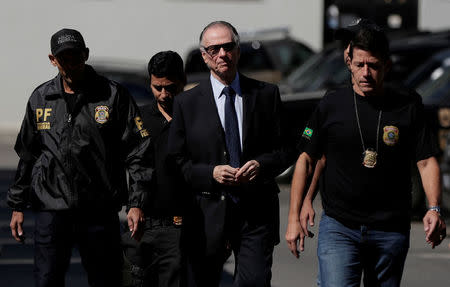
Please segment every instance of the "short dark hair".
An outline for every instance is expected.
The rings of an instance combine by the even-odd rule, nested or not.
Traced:
[[[185,84],[186,82],[186,76],[184,72],[184,66],[183,61],[180,55],[173,51],[161,51],[154,55],[150,60],[148,64],[148,69],[149,77],[154,76],[160,78],[165,77],[172,80],[178,80]]]
[[[240,43],[240,37],[237,31],[233,25],[228,22],[224,21],[214,21],[205,26],[204,28],[200,34],[199,39],[199,43],[200,49],[202,46],[202,42],[205,31],[214,26],[224,26],[228,28],[232,33],[232,36],[233,42],[237,44],[237,47],[239,47]]]
[[[355,47],[363,50],[368,51],[381,58],[382,60],[387,61],[390,55],[389,46],[389,42],[387,37],[383,30],[379,29],[375,29],[368,27],[363,27],[355,34],[354,38],[350,42],[349,56],[351,60],[353,57],[353,51]]]

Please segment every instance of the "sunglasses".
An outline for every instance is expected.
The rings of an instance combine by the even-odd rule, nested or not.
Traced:
[[[152,85],[154,89],[155,88],[158,92],[161,92],[163,88],[168,92],[172,94],[176,92],[177,90],[177,85],[175,84],[172,84],[168,85],[164,85],[166,86],[160,85]]]
[[[236,43],[234,42],[227,42],[229,43],[225,43],[216,45],[211,45],[207,47],[203,47],[206,53],[213,57],[214,56],[218,54],[221,48],[223,48],[225,52],[229,52],[233,50],[236,46]]]

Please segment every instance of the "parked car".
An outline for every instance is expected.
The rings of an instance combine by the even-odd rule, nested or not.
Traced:
[[[241,52],[239,63],[239,70],[246,75],[253,78],[273,83],[278,83],[310,57],[314,53],[308,46],[289,37],[287,30],[273,30],[256,32],[250,35],[243,33],[241,36],[240,48]],[[195,46],[188,54],[185,61],[185,69],[187,76],[187,81],[189,86],[195,86],[200,80],[209,77],[209,71],[204,62],[199,48]]]
[[[280,88],[283,93],[292,93],[323,90],[336,87],[349,82],[350,76],[348,69],[343,60],[343,52],[344,48],[340,47],[338,43],[333,43],[325,48],[319,53],[309,59],[290,74],[285,80],[280,83]],[[386,75],[386,82],[404,82],[411,72],[416,68],[427,61],[433,54],[450,46],[450,30],[432,33],[424,32],[413,34],[399,35],[391,39],[390,43],[391,59],[393,63],[391,71]]]

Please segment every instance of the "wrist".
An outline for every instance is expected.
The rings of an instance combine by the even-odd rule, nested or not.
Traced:
[[[439,214],[440,217],[441,215],[441,209],[439,205],[432,205],[434,206],[429,206],[428,209],[428,211],[433,211]]]

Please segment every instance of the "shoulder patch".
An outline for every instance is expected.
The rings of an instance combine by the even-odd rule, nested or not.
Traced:
[[[310,139],[313,133],[313,130],[310,128],[308,127],[307,126],[303,132],[302,137],[309,139]]]

